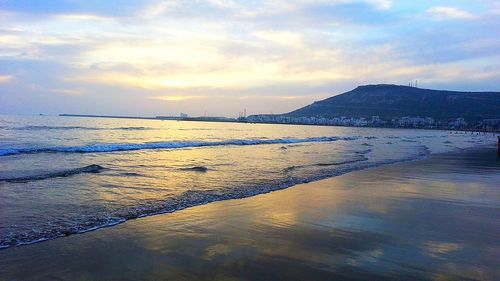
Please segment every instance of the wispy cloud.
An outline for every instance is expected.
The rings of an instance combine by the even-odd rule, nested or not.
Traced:
[[[422,85],[490,89],[498,88],[500,56],[496,50],[500,49],[498,19],[495,13],[500,7],[487,1],[477,4],[460,1],[453,7],[436,0],[433,8],[419,1],[362,0],[237,1],[225,0],[179,1],[146,1],[112,0],[97,4],[93,1],[83,4],[73,1],[27,1],[8,1],[0,9],[0,62],[1,68],[0,85],[3,96],[10,101],[9,108],[27,112],[39,112],[41,108],[73,105],[84,106],[86,101],[91,110],[97,100],[108,99],[114,102],[100,104],[103,111],[110,107],[132,112],[154,110],[161,115],[163,110],[181,110],[188,113],[196,112],[200,107],[225,115],[236,114],[230,110],[246,107],[251,112],[287,111],[309,103],[319,98],[344,91],[364,83],[406,83],[417,78]],[[17,102],[21,92],[26,96],[24,102]],[[158,103],[158,99],[175,102]]]
[[[392,1],[388,0],[369,0],[368,2],[373,4],[377,9],[384,10],[389,10],[392,6]]]
[[[113,19],[110,17],[101,16],[92,14],[62,14],[56,16],[58,19],[70,21],[109,21]]]
[[[241,96],[237,97],[237,99],[244,100],[249,100],[253,99],[258,100],[291,100],[306,99],[310,99],[312,95],[298,96],[299,95],[292,96],[288,96],[274,95],[271,94],[267,95],[249,95]]]
[[[164,96],[159,96],[151,97],[154,99],[168,101],[179,101],[186,100],[199,99],[203,99],[210,98],[210,96],[195,96],[177,95],[166,95]]]
[[[473,19],[476,17],[471,13],[466,11],[455,7],[447,6],[438,6],[430,8],[426,11],[432,18],[439,20],[454,19],[461,19],[466,20]]]
[[[13,75],[0,75],[0,84],[5,83],[7,83],[15,78],[14,77]]]
[[[51,92],[64,95],[69,95],[71,96],[76,95],[80,95],[84,92],[83,91],[82,89],[69,89],[55,88],[53,89],[48,89],[49,92]]]

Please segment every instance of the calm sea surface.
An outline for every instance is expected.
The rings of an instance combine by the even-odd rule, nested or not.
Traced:
[[[432,153],[439,153],[496,142],[494,136],[426,130],[359,128],[257,124],[161,121],[151,120],[50,117],[0,116],[0,248],[36,242],[116,224],[134,218],[177,210],[214,201],[246,197],[370,167],[423,158]]]

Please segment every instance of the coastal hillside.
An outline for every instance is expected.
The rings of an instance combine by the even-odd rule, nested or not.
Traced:
[[[425,89],[406,86],[381,84],[360,86],[348,92],[319,101],[286,114],[284,116],[295,117],[309,117],[313,116],[332,117],[365,117],[378,116],[383,119],[406,116],[422,116],[431,117],[437,120],[456,118],[463,118],[470,121],[476,121],[484,119],[500,118],[500,92],[465,92]]]

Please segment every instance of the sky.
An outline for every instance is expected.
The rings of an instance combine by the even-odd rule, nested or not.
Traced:
[[[235,117],[246,109],[247,114],[287,112],[325,98],[353,89],[359,85],[384,83],[408,85],[409,81],[418,80],[419,87],[442,89],[474,91],[485,90],[500,91],[500,1],[488,0],[464,1],[358,0],[237,1],[225,0],[175,1],[137,0],[55,0],[51,1],[0,0],[0,114],[57,114],[62,113],[147,116],[188,114],[192,116],[222,116]]]

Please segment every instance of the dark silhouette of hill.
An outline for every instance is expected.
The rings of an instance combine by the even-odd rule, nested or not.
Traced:
[[[379,116],[383,119],[390,119],[394,117],[411,116],[428,116],[438,120],[462,117],[470,121],[494,118],[500,118],[500,92],[465,92],[425,89],[405,86],[381,84],[379,85],[372,85],[360,86],[348,92],[319,101],[286,114],[286,116],[307,116],[338,117],[342,116],[351,117],[364,117]]]

